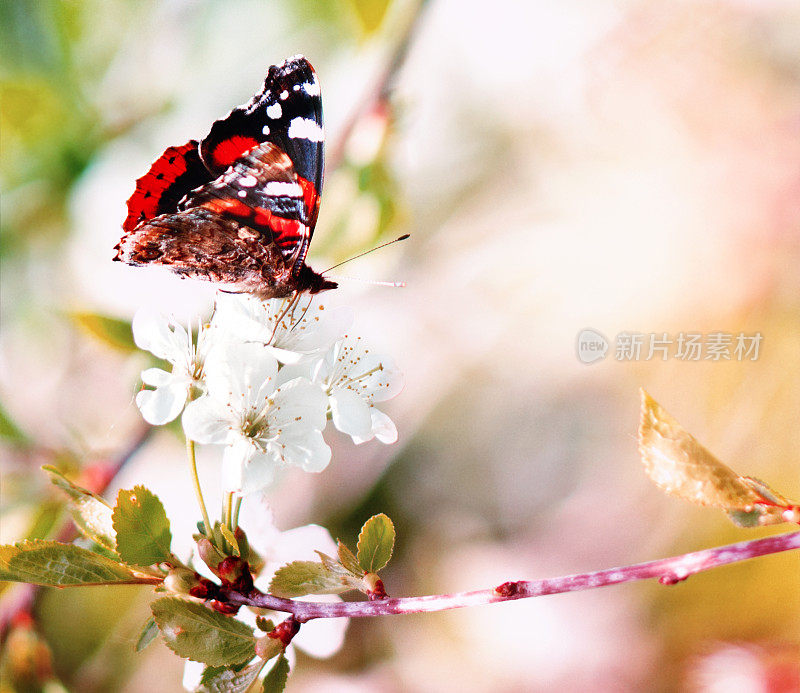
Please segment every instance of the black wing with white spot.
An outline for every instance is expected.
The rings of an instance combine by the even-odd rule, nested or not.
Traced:
[[[320,86],[312,66],[303,56],[293,56],[280,65],[270,67],[262,89],[247,103],[234,109],[224,118],[215,122],[206,138],[200,144],[200,155],[205,164],[214,174],[219,175],[254,146],[263,142],[272,142],[288,155],[298,176],[312,184],[318,199],[322,189],[324,162],[324,141],[322,107]]]

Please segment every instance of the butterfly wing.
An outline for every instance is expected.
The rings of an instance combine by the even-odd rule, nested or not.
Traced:
[[[139,224],[162,214],[177,211],[178,202],[191,190],[207,183],[212,179],[212,175],[205,166],[200,158],[197,140],[192,140],[181,146],[168,148],[151,166],[148,172],[136,181],[136,189],[127,202],[128,214],[123,226],[124,232],[131,232]]]
[[[184,210],[202,207],[258,232],[264,243],[277,245],[288,267],[299,269],[302,265],[311,234],[311,221],[308,206],[308,188],[302,185],[289,156],[274,144],[266,142],[257,146],[230,166],[222,176],[193,192],[182,201],[180,208]]]
[[[322,111],[319,85],[312,66],[300,55],[270,68],[262,89],[246,104],[236,108],[213,125],[206,139],[167,150],[137,183],[137,189],[129,201],[129,213],[115,259],[134,265],[163,264],[182,276],[203,278],[266,297],[286,296],[294,291],[316,292],[336,287],[304,264],[317,216],[324,169]]]
[[[286,265],[277,246],[263,242],[258,232],[238,223],[233,219],[199,206],[183,212],[161,215],[141,224],[120,242],[118,259],[135,266],[150,265],[166,266],[182,277],[203,279],[223,285],[225,289],[238,292],[247,292],[267,298],[289,295],[293,289],[290,285],[291,268]]]
[[[298,249],[296,261],[304,261],[316,221],[324,171],[324,138],[322,108],[319,83],[311,65],[303,56],[293,56],[280,65],[270,67],[261,91],[246,104],[233,109],[226,117],[216,122],[200,145],[200,156],[208,169],[219,175],[256,145],[266,142],[271,143],[284,152],[291,161],[303,191],[309,230],[305,245]]]

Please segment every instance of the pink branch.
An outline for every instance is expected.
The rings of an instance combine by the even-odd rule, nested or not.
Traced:
[[[705,570],[769,554],[800,549],[800,531],[761,539],[748,541],[633,565],[568,576],[530,581],[506,582],[494,588],[461,593],[405,598],[391,598],[375,601],[329,603],[297,601],[275,597],[255,590],[247,595],[232,591],[223,592],[222,598],[229,603],[250,606],[291,613],[297,621],[302,622],[317,618],[378,616],[383,615],[430,612],[589,589],[626,582],[656,578],[663,584],[673,584]]]

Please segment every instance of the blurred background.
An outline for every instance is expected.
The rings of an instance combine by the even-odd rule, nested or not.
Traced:
[[[397,445],[362,444],[330,434],[334,462],[322,474],[292,474],[272,500],[276,523],[282,530],[315,521],[352,544],[359,525],[372,513],[387,512],[396,524],[399,546],[384,579],[393,597],[448,592],[633,563],[782,531],[736,529],[720,511],[700,509],[661,494],[644,475],[635,446],[640,387],[644,387],[709,449],[740,473],[762,478],[789,497],[799,497],[800,387],[800,6],[790,0],[493,2],[354,0],[246,1],[9,0],[0,4],[2,229],[0,373],[1,542],[58,535],[63,521],[60,499],[38,467],[50,463],[113,498],[117,489],[143,482],[161,496],[183,549],[197,517],[178,429],[147,430],[132,400],[149,357],[131,347],[129,322],[137,307],[152,305],[181,317],[209,313],[212,287],[110,262],[135,180],[165,148],[205,134],[212,122],[259,89],[268,66],[298,52],[310,58],[322,82],[330,165],[309,263],[318,270],[404,232],[412,239],[352,263],[342,274],[408,283],[400,290],[347,281],[323,300],[356,308],[356,331],[397,360],[406,376],[406,390],[386,407],[401,432]],[[351,622],[343,650],[327,661],[299,656],[290,691],[792,691],[800,688],[800,557],[794,552],[718,569],[671,587],[641,583],[446,613]],[[6,637],[2,666],[5,690],[37,690],[37,679],[78,691],[179,691],[183,663],[157,641],[138,656],[132,648],[148,613],[151,590],[131,587],[15,592],[5,586],[0,603]],[[621,332],[762,334],[757,360],[700,361],[615,358],[614,337]],[[606,358],[587,366],[576,355],[576,335],[590,327],[612,343]],[[217,449],[201,458],[201,473],[215,509]]]

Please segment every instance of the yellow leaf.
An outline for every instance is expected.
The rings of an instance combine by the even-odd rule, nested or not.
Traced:
[[[716,458],[693,437],[667,412],[645,392],[641,390],[642,401],[639,431],[639,451],[646,471],[655,484],[668,493],[700,505],[713,506],[728,510],[751,510],[755,504],[765,500],[745,480]]]

